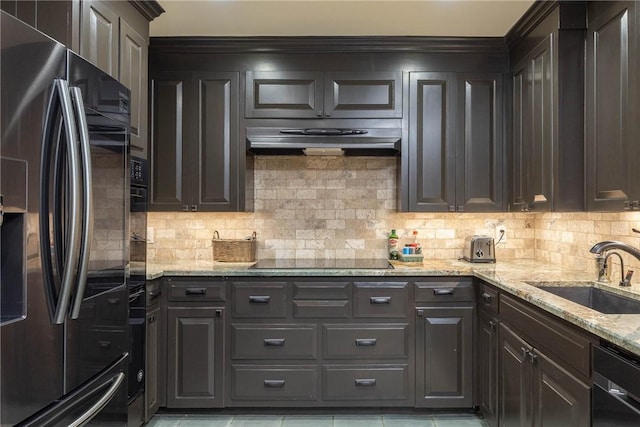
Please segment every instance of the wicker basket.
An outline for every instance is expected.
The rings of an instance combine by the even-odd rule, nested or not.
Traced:
[[[255,261],[256,245],[256,232],[253,233],[250,239],[220,239],[218,231],[214,231],[212,243],[213,251],[213,260],[223,262],[251,262]]]

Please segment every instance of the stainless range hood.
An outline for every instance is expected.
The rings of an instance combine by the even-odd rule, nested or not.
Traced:
[[[400,153],[401,133],[401,128],[331,128],[327,127],[307,128],[282,128],[260,127],[247,127],[247,150],[255,154],[264,155],[341,155],[364,156],[395,156]]]

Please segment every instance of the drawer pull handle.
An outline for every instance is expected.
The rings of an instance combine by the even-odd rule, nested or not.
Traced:
[[[482,295],[482,299],[485,304],[490,304],[493,298],[492,295],[485,292]]]
[[[376,379],[355,379],[355,383],[356,387],[372,387],[376,385]]]
[[[375,339],[357,339],[355,340],[356,346],[375,346],[376,344],[377,339],[373,338]]]
[[[98,341],[99,347],[103,349],[107,349],[111,348],[111,342],[109,341]]]
[[[263,383],[265,388],[283,388],[285,385],[285,380],[264,380]]]
[[[270,296],[249,296],[249,302],[253,304],[268,304],[270,299]]]
[[[390,304],[391,300],[391,297],[386,296],[384,297],[370,297],[370,303],[373,304]]]
[[[279,338],[277,339],[265,339],[263,340],[264,344],[264,346],[281,347],[285,345],[285,339],[283,338]]]
[[[440,296],[449,295],[453,296],[455,294],[455,290],[452,288],[443,288],[439,289],[434,289],[433,292],[435,296]]]
[[[206,288],[187,288],[185,292],[187,296],[188,295],[206,295]]]

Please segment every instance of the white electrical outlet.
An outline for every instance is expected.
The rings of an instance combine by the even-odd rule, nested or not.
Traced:
[[[506,225],[502,224],[497,224],[495,228],[495,243],[498,244],[502,244],[506,242],[507,240],[507,230]]]

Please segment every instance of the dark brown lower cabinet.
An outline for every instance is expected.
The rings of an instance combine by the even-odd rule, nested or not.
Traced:
[[[499,402],[501,426],[514,426],[577,427],[590,425],[590,386],[574,376],[526,341],[502,322],[500,326],[500,395]]]
[[[149,310],[146,315],[146,322],[145,337],[146,343],[145,366],[145,421],[149,421],[152,416],[156,413],[160,405],[159,394],[159,383],[158,385],[160,360],[159,359],[159,347],[160,329],[159,325],[160,321],[160,306],[154,308]]]
[[[174,408],[212,408],[223,407],[224,403],[223,395],[224,349],[224,307],[168,307],[167,312],[168,337],[167,346],[168,350],[167,367],[167,407]]]
[[[495,315],[483,310],[479,310],[478,317],[478,324],[476,341],[477,345],[476,377],[478,380],[478,403],[486,423],[491,427],[498,427],[498,352],[499,348],[498,333],[499,320]]]
[[[473,343],[473,305],[461,307],[417,307],[416,340],[416,407],[435,408],[470,408],[473,403],[472,399],[473,389],[472,347]]]

